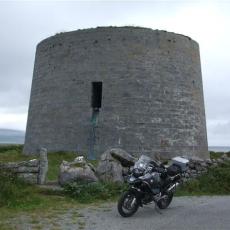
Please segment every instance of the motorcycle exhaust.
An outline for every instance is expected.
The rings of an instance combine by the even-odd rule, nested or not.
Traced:
[[[175,191],[176,187],[180,184],[177,182],[171,186],[167,189],[167,192]]]

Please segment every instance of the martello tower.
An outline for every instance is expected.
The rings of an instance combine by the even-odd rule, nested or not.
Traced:
[[[24,150],[26,154],[35,153],[40,146],[45,147],[50,151],[76,151],[98,155],[107,149],[113,147],[120,147],[133,154],[137,155],[143,153],[151,155],[158,153],[167,158],[175,155],[196,156],[203,158],[208,158],[207,140],[201,68],[198,43],[186,36],[169,32],[135,27],[101,27],[101,28],[81,30],[58,34],[44,40],[38,44],[36,54],[28,118]]]

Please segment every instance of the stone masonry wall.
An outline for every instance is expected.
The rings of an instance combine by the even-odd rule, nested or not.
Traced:
[[[137,155],[143,153],[151,155],[158,153],[167,158],[178,155],[208,158],[207,137],[199,49],[198,43],[188,37],[178,34],[163,31],[131,27],[106,27],[94,29],[82,30],[59,34],[44,40],[37,45],[26,134],[24,152],[28,154],[36,152],[40,146],[44,146],[50,151],[57,151],[64,150],[88,153],[93,141],[94,154],[99,155],[111,147],[116,147],[124,149],[128,152]],[[91,106],[92,88],[92,82],[103,82],[102,101],[102,106],[98,114],[96,127],[92,130],[92,110]]]

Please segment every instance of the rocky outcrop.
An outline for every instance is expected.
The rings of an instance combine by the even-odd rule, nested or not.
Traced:
[[[78,157],[72,162],[63,161],[61,165],[60,164],[59,178],[58,180],[60,185],[63,186],[68,183],[73,182],[94,182],[98,181],[98,179],[95,174],[95,170],[92,164],[86,162],[84,158],[82,157]]]
[[[96,171],[98,176],[101,181],[122,182],[124,181],[123,175],[123,172],[121,164],[115,160],[109,161],[105,160],[107,161],[103,161],[99,162],[99,164]]]
[[[129,167],[133,166],[135,162],[138,159],[136,159],[125,151],[121,149],[117,148],[113,148],[108,150],[101,155],[100,161],[96,170],[97,175],[101,181],[122,182],[124,181],[124,176],[128,173],[129,169]]]

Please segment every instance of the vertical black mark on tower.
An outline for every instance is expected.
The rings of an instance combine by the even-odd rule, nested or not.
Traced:
[[[89,142],[89,154],[88,158],[92,160],[93,160],[97,157],[95,157],[94,147],[96,143],[96,129],[98,126],[98,121],[99,113],[102,103],[102,82],[92,82],[92,92],[91,103],[92,111],[91,124],[91,128]]]
[[[92,94],[91,105],[94,110],[99,110],[101,108],[102,98],[102,82],[92,82]]]

